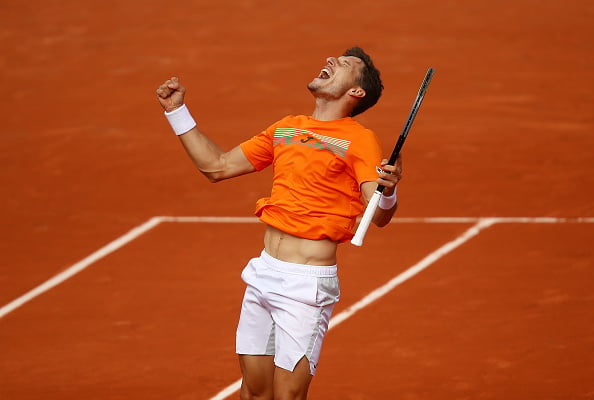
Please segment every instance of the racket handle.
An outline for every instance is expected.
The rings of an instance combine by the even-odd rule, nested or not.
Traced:
[[[375,191],[372,196],[366,208],[362,218],[356,231],[354,236],[351,241],[352,244],[358,246],[362,246],[363,240],[370,225],[373,217],[377,208],[380,198],[382,192]]]

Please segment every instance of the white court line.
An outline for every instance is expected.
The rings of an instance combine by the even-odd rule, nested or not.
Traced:
[[[528,217],[493,218],[451,217],[437,217],[433,218],[396,218],[391,222],[402,223],[476,223],[455,239],[445,244],[428,255],[416,264],[404,271],[341,312],[332,317],[329,323],[329,330],[337,326],[359,311],[390,292],[396,287],[419,273],[458,247],[479,234],[483,230],[497,223],[547,223],[566,223],[570,222],[581,223],[594,223],[594,218],[565,218],[543,217],[532,218]],[[208,400],[223,400],[240,390],[242,381],[240,378]]]
[[[156,226],[162,222],[195,223],[260,223],[256,217],[235,217],[223,216],[219,217],[207,216],[182,216],[178,217],[166,216],[157,216],[152,218],[105,246],[38,286],[4,306],[0,308],[0,319],[11,312],[70,278],[100,259],[112,253]],[[397,223],[477,223],[483,220],[488,219],[498,223],[594,223],[594,218],[588,217],[567,218],[547,217],[492,217],[488,218],[474,217],[429,217],[425,218],[396,218],[391,221]]]
[[[336,326],[357,312],[395,288],[397,286],[420,272],[451,251],[478,234],[481,230],[498,223],[594,223],[594,218],[518,217],[501,218],[495,217],[488,218],[474,217],[430,217],[428,218],[396,218],[391,222],[398,223],[472,223],[476,224],[453,241],[447,243],[405,271],[331,319],[329,329]],[[83,259],[15,300],[0,308],[0,319],[11,312],[77,274],[92,264],[117,250],[163,222],[192,223],[260,223],[256,217],[226,217],[196,216],[180,217],[158,216],[152,218]],[[211,400],[223,400],[239,390],[241,383],[241,378],[210,399]]]
[[[443,245],[425,257],[420,261],[395,277],[382,286],[376,289],[354,304],[332,318],[329,323],[329,329],[333,328],[345,320],[349,318],[358,311],[366,307],[391,291],[396,287],[419,273],[444,256],[477,235],[483,230],[498,222],[496,218],[485,218],[478,222],[455,239]]]
[[[460,223],[476,223],[487,218],[495,221],[495,223],[535,223],[539,224],[544,223],[594,223],[594,218],[590,217],[576,217],[572,218],[558,217],[405,217],[401,217],[391,219],[391,223],[441,223],[445,224]],[[159,216],[158,219],[162,222],[193,223],[259,223],[258,217],[237,217],[223,216],[219,217],[213,216],[181,216],[177,217],[169,216]]]
[[[434,251],[417,263],[392,279],[382,286],[374,290],[357,302],[338,314],[331,318],[328,330],[332,329],[349,318],[356,313],[387,294],[399,285],[419,273],[444,256],[480,233],[484,229],[485,229],[498,222],[496,218],[486,218],[480,220],[462,234],[455,239],[443,245]],[[223,400],[240,389],[242,380],[241,378],[208,400]]]
[[[163,222],[193,223],[259,223],[259,219],[256,217],[238,217],[222,216],[218,217],[214,216],[182,216],[176,217],[166,216],[157,217]]]
[[[115,240],[51,278],[35,288],[4,306],[0,310],[0,319],[11,312],[63,282],[85,269],[90,265],[125,245],[159,224],[161,222],[158,217],[154,217]]]

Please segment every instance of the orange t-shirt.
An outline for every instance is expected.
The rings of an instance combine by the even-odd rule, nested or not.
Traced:
[[[258,171],[272,164],[274,170],[271,196],[258,200],[255,214],[264,222],[292,235],[315,240],[327,238],[342,242],[351,239],[356,217],[363,211],[360,188],[363,182],[377,180],[376,166],[380,163],[382,155],[381,146],[376,135],[351,118],[347,118],[331,121],[319,121],[307,116],[287,116],[240,145],[247,158]]]

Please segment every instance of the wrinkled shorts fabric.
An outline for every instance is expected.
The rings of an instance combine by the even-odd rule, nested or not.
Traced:
[[[273,258],[263,250],[261,257],[250,260],[242,272],[242,279],[247,284],[236,335],[236,353],[248,355],[274,355],[275,365],[286,370],[293,371],[297,363],[305,356],[309,362],[311,375],[315,375],[323,340],[328,328],[329,321],[335,304],[339,299],[340,291],[336,265],[332,266],[314,266],[290,263]]]

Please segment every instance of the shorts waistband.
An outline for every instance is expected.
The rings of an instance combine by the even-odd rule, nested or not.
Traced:
[[[268,254],[265,250],[262,250],[261,255],[261,259],[271,268],[278,271],[287,273],[320,277],[333,277],[337,276],[337,265],[325,266],[320,266],[292,263],[277,259]]]

